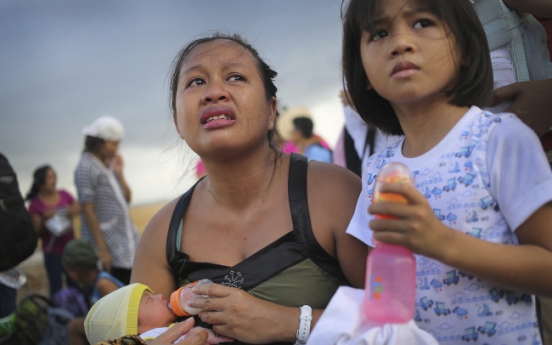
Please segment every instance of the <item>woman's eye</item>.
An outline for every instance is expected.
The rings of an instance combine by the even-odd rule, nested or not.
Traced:
[[[372,41],[376,41],[387,36],[387,32],[384,30],[375,30],[371,35],[370,37]]]
[[[419,20],[414,24],[414,28],[423,28],[428,27],[432,25],[432,23],[431,21],[426,19],[421,19],[423,20]]]
[[[246,79],[243,76],[239,75],[233,75],[229,77],[229,80],[232,81],[243,81]]]
[[[197,86],[202,85],[206,82],[203,79],[199,78],[195,78],[188,82],[187,86]]]

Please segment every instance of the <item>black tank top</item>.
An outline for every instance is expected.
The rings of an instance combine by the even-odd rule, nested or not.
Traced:
[[[256,297],[285,306],[296,307],[309,304],[313,309],[324,309],[339,286],[349,285],[336,259],[327,253],[319,244],[313,234],[307,200],[307,158],[301,155],[292,154],[289,169],[288,192],[293,228],[292,230],[254,254],[232,267],[211,263],[190,261],[188,255],[179,251],[183,217],[190,201],[195,185],[180,198],[173,213],[168,232],[166,249],[168,262],[179,286],[198,280],[207,278],[218,284],[242,289]]]

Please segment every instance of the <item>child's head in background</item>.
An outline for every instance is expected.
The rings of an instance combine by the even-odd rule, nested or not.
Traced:
[[[64,250],[62,257],[62,263],[67,273],[72,280],[81,286],[86,285],[95,279],[95,276],[100,272],[99,268],[99,259],[94,248],[91,243],[83,239],[75,239],[68,242]]]
[[[350,0],[346,9],[343,20],[343,74],[353,105],[364,120],[390,134],[399,135],[403,134],[396,112],[399,107],[420,102],[445,102],[458,107],[483,106],[489,101],[493,85],[491,60],[485,33],[470,0]]]

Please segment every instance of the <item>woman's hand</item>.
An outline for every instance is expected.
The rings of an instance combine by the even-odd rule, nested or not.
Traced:
[[[120,154],[116,154],[113,158],[111,162],[111,165],[114,171],[117,175],[120,175],[122,172],[124,164],[123,161],[122,157]]]
[[[207,344],[208,333],[205,329],[197,328],[192,329],[194,322],[194,318],[190,318],[182,322],[178,323],[171,327],[165,332],[154,340],[148,342],[148,345],[167,345],[172,344],[180,337],[187,333],[186,338],[174,344],[185,345],[203,345]]]
[[[236,288],[232,288],[212,283],[194,287],[194,293],[201,295],[188,302],[191,307],[204,309],[199,314],[201,320],[212,325],[216,333],[245,342],[261,344],[277,341],[295,341],[295,335],[293,329],[297,329],[300,312],[298,308],[288,308],[256,298],[244,291]]]
[[[539,137],[545,134],[552,126],[552,117],[549,112],[552,107],[552,97],[550,97],[552,89],[552,78],[545,80],[539,80],[514,83],[500,88],[494,91],[492,100],[490,106],[494,106],[505,101],[510,101],[514,102],[504,111],[514,113],[527,125],[536,132]]]
[[[408,204],[392,202],[387,202],[373,203],[368,209],[369,214],[384,214],[396,217],[398,219],[377,219],[370,221],[369,226],[373,230],[375,239],[381,242],[400,245],[409,249],[413,252],[419,254],[439,260],[444,255],[443,250],[443,245],[453,230],[442,224],[440,220],[435,216],[426,198],[412,186],[408,184],[398,183],[385,183],[381,189],[381,193],[390,193],[399,194],[407,199]]]

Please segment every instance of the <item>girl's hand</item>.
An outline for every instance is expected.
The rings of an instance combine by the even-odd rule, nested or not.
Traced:
[[[282,333],[279,329],[280,326],[290,326],[283,322],[275,323],[275,320],[295,320],[298,326],[299,311],[298,307],[295,315],[283,316],[279,309],[290,309],[254,297],[242,290],[212,283],[194,287],[194,293],[201,295],[188,302],[191,307],[204,309],[198,314],[202,321],[213,325],[213,332],[248,343],[267,343],[282,340]],[[290,341],[294,340],[295,336]]]
[[[381,192],[399,194],[406,198],[409,204],[404,204],[393,202],[387,202],[373,203],[368,209],[369,214],[384,214],[396,217],[398,219],[374,219],[368,224],[374,233],[374,237],[377,241],[404,246],[413,252],[419,254],[439,260],[442,257],[445,246],[443,245],[453,230],[445,226],[441,222],[434,214],[426,198],[411,185],[402,183],[385,183],[382,187]]]

